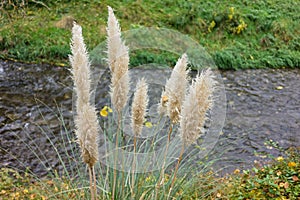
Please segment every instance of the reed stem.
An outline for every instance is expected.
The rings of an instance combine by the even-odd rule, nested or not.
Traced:
[[[117,172],[117,165],[118,151],[119,143],[118,145],[118,140],[119,134],[118,134],[121,128],[121,121],[122,117],[120,112],[118,112],[118,126],[116,134],[115,148],[116,152],[114,158],[114,170],[113,172],[114,176],[113,185],[112,196],[112,200],[116,199],[115,198],[116,193],[115,192],[116,188]]]
[[[94,193],[95,195],[94,194],[95,200],[97,200],[97,184],[95,171],[95,167],[93,165],[92,169],[93,177],[94,191]]]
[[[89,166],[89,174],[90,186],[91,200],[95,200],[94,190],[93,177],[92,168],[94,167]]]
[[[134,186],[135,184],[135,174],[136,158],[136,154],[135,156],[136,152],[136,136],[134,136],[134,148],[133,153],[134,151],[132,166],[132,173],[131,188],[131,199],[134,200],[135,198]]]
[[[169,199],[174,186],[178,170],[180,164],[182,160],[182,158],[184,151],[185,147],[184,149],[184,144],[182,144],[181,152],[180,153],[177,164],[175,168],[174,174],[171,185],[169,191],[168,198],[166,199]]]
[[[160,176],[159,178],[156,186],[155,197],[154,199],[157,199],[158,198],[158,194],[160,186],[162,185],[164,181],[165,167],[165,163],[168,151],[170,140],[171,135],[173,128],[173,124],[171,124],[168,135],[168,140],[166,146],[166,151],[165,149],[163,164],[161,170]]]

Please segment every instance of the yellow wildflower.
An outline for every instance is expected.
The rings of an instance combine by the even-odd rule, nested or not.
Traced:
[[[153,127],[152,123],[147,121],[146,123],[145,121],[145,126],[148,128],[152,128]]]
[[[284,158],[282,156],[278,156],[280,157],[277,157],[277,161],[279,161],[280,162],[284,160]]]
[[[100,115],[103,117],[107,117],[108,113],[105,109],[103,109],[100,111]]]
[[[100,112],[100,115],[103,117],[107,117],[109,112],[110,114],[112,111],[112,109],[110,107],[106,106],[104,106]]]
[[[208,31],[211,32],[215,26],[216,24],[214,20],[210,23],[210,24],[208,28]]]
[[[244,30],[246,29],[247,25],[241,18],[240,23],[236,28],[234,32],[238,34],[239,34]]]
[[[146,177],[145,181],[148,183],[151,183],[154,179],[155,178],[151,175],[147,177]]]
[[[290,167],[295,167],[296,165],[296,163],[294,162],[289,162],[288,165]]]

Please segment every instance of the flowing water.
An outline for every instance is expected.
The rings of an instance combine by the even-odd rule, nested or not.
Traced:
[[[44,175],[50,170],[55,169],[59,171],[66,167],[61,164],[61,160],[68,160],[75,164],[79,161],[72,156],[78,154],[78,150],[73,148],[76,144],[74,135],[72,131],[72,81],[69,70],[65,67],[61,67],[45,65],[26,64],[4,61],[0,61],[0,167],[11,167],[22,170],[27,168],[38,175]],[[258,70],[228,71],[220,71],[225,86],[227,102],[226,121],[221,135],[214,151],[215,155],[219,155],[220,162],[216,164],[218,168],[227,167],[228,171],[238,168],[251,167],[255,162],[262,163],[266,155],[280,156],[283,152],[279,149],[283,149],[300,145],[300,69],[260,69]],[[102,86],[97,92],[102,98],[97,103],[98,107],[108,101],[108,88],[109,80],[105,75],[101,81]],[[159,74],[153,74],[153,78],[158,78]],[[135,74],[134,80],[138,78],[139,74]],[[281,148],[274,148],[277,144]]]

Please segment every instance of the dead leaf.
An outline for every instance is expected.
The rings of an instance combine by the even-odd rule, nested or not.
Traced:
[[[299,181],[299,179],[295,174],[292,178],[292,180],[296,182],[297,181]]]
[[[287,182],[284,183],[284,187],[286,190],[289,186],[289,183]]]

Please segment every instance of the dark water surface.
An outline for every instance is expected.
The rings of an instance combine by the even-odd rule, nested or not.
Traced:
[[[60,159],[70,161],[75,164],[82,161],[74,158],[73,154],[77,154],[77,148],[72,148],[76,145],[72,128],[72,100],[72,81],[68,68],[45,65],[33,65],[10,62],[0,61],[0,167],[12,167],[23,170],[27,168],[40,175],[45,175],[47,171],[54,169],[61,170],[65,167],[61,165]],[[220,139],[215,148],[216,155],[221,155],[221,162],[217,163],[217,167],[228,167],[229,171],[237,167],[241,168],[251,166],[256,162],[261,163],[268,153],[276,157],[283,153],[270,144],[275,142],[284,149],[293,146],[300,146],[300,69],[283,69],[277,70],[269,69],[229,71],[221,72],[226,90],[227,102],[227,111],[225,125]],[[104,85],[96,92],[106,94],[96,103],[99,107],[109,99],[107,94],[109,79],[104,77],[100,82]],[[63,117],[67,130],[63,125],[59,117]],[[158,78],[159,74],[153,74],[153,78]]]

